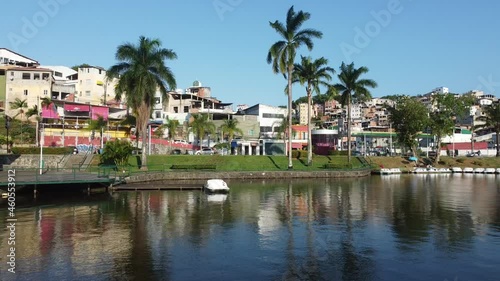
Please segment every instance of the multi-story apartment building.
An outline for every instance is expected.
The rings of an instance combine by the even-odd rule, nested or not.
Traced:
[[[18,119],[26,117],[18,115],[19,110],[12,108],[11,103],[15,101],[17,97],[21,101],[26,100],[28,108],[37,105],[39,108],[39,99],[46,97],[50,97],[51,93],[52,79],[52,72],[50,69],[31,67],[5,66],[0,68],[0,99],[4,104],[5,111],[7,115],[12,117],[17,115]]]
[[[109,80],[106,77],[106,71],[104,68],[95,66],[87,66],[78,68],[75,87],[76,92],[75,101],[95,105],[102,105],[106,104],[116,96],[114,90],[118,81],[117,79]]]

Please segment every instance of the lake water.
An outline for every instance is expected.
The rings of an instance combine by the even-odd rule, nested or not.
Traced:
[[[16,274],[6,273],[7,235],[5,227],[0,234],[0,280],[440,280],[500,280],[500,175],[403,175],[398,176],[373,176],[365,179],[278,181],[230,181],[231,192],[226,196],[209,196],[199,191],[174,191],[120,192],[109,195],[86,197],[80,195],[57,200],[40,198],[35,202],[30,199],[18,197],[16,213],[18,220],[16,227]],[[7,218],[6,205],[2,205],[0,217],[4,222]]]

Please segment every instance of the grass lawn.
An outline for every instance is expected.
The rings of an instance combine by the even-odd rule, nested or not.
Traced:
[[[216,171],[283,171],[288,169],[288,158],[285,156],[255,156],[233,155],[224,156],[218,155],[152,155],[148,157],[148,171],[168,171],[172,165],[197,165],[216,164]],[[307,167],[307,158],[293,159],[293,170],[302,171],[313,171],[324,170],[324,164],[331,163],[340,165],[347,163],[347,156],[314,156],[312,165]],[[140,156],[130,156],[129,163],[131,172],[138,171],[140,162]],[[360,168],[364,165],[355,157],[352,157],[352,162],[353,168]],[[98,165],[100,158],[95,157],[92,165]]]

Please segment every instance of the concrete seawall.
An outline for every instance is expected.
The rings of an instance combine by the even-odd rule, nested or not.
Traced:
[[[362,169],[364,170],[342,171],[272,171],[248,172],[236,171],[214,172],[209,171],[171,172],[161,172],[133,175],[125,179],[126,184],[172,180],[204,180],[216,178],[227,179],[289,179],[298,178],[302,179],[309,178],[352,178],[369,176],[371,173],[371,169]]]

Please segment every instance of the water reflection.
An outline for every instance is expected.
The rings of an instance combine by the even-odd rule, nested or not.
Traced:
[[[25,201],[26,207],[17,209],[18,222],[16,232],[17,243],[18,280],[128,280],[288,280],[445,280],[459,276],[464,279],[491,279],[500,260],[496,254],[500,249],[500,185],[497,177],[466,175],[418,175],[414,176],[389,176],[350,180],[278,181],[230,181],[231,193],[208,195],[198,191],[146,192],[126,192],[68,202],[62,201]],[[0,234],[0,251],[7,253],[7,233]],[[7,214],[5,206],[0,210],[0,217],[5,221]],[[14,279],[0,271],[2,280]]]

